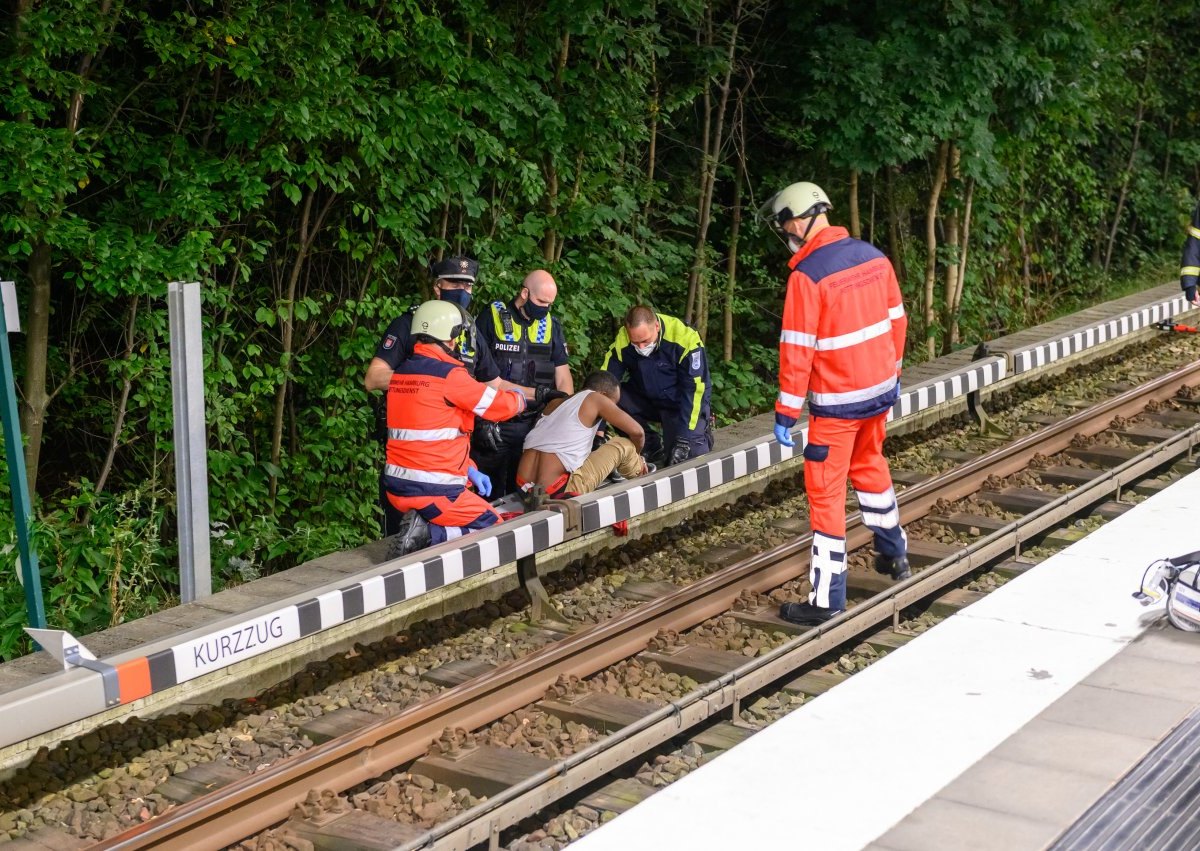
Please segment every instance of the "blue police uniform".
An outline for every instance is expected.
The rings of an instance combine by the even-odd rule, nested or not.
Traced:
[[[650,356],[640,356],[630,341],[628,330],[622,326],[601,367],[622,382],[619,406],[647,429],[644,453],[648,459],[664,450],[664,459],[669,458],[673,446],[681,439],[688,443],[688,457],[696,457],[710,451],[714,444],[710,408],[711,382],[705,349],[697,332],[681,320],[665,314],[656,314],[660,329],[658,344]],[[653,423],[662,427],[661,438],[647,427]]]
[[[561,323],[549,314],[537,320],[527,319],[517,307],[514,301],[507,304],[498,301],[491,304],[488,312],[477,321],[479,351],[487,353],[494,363],[500,378],[521,386],[552,389],[556,387],[555,368],[567,364],[569,356]],[[500,447],[496,449],[484,446],[481,438],[473,442],[473,455],[480,470],[489,476],[496,496],[517,492],[516,471],[523,449],[524,440],[536,421],[537,413],[535,408],[496,426],[500,437]]]

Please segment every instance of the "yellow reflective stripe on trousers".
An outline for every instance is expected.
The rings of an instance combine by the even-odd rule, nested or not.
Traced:
[[[1185,266],[1181,268],[1180,275],[1181,277],[1186,276],[1200,276],[1200,266]]]

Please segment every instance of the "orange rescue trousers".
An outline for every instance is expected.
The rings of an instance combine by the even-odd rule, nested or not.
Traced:
[[[845,506],[847,477],[855,488],[864,523],[874,531],[876,551],[883,557],[895,558],[906,554],[906,538],[899,524],[899,513],[888,465],[882,453],[887,412],[865,419],[844,419],[810,416],[808,439],[804,451],[804,474],[814,540],[810,576],[813,588],[809,602],[818,606],[837,609],[845,609],[845,539],[846,525]]]
[[[455,497],[440,495],[401,496],[387,492],[387,498],[392,506],[400,512],[415,510],[429,523],[432,545],[456,539],[470,532],[489,527],[501,521],[501,517],[489,503],[474,492],[465,488]]]

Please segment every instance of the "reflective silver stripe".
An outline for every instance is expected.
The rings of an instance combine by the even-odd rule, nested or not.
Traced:
[[[797,408],[802,408],[804,401],[804,397],[798,396],[781,391],[779,392],[779,402],[788,407]]]
[[[886,529],[891,529],[897,527],[900,521],[898,509],[893,508],[892,510],[884,513],[875,512],[867,509],[861,509],[861,517],[864,524],[870,527]]]
[[[496,396],[497,391],[491,387],[485,387],[484,391],[479,401],[472,411],[479,416],[483,416]]]
[[[857,390],[840,393],[812,393],[812,400],[814,405],[829,406],[849,404],[874,398],[886,392],[896,385],[896,380],[894,376],[874,386]]]
[[[838,336],[819,339],[816,343],[817,351],[825,351],[850,347],[883,335],[889,332],[891,328],[891,319],[886,319],[856,331]]]
[[[882,493],[865,492],[857,490],[855,491],[860,507],[865,509],[886,510],[893,508],[896,504],[896,498],[894,488],[890,488]]]
[[[895,307],[889,308],[889,318],[893,320],[897,320],[905,316],[905,311],[903,305],[899,305]]]
[[[466,485],[467,477],[443,473],[406,468],[388,463],[385,467],[385,475],[405,480],[431,484],[452,485]]]
[[[885,493],[877,493],[865,492],[856,490],[856,496],[859,504],[863,523],[871,527],[887,529],[898,527],[900,520],[894,488],[890,488]]]
[[[388,428],[388,438],[392,440],[425,441],[435,441],[456,439],[464,434],[458,428],[426,429],[396,429]]]
[[[899,372],[902,368],[902,360],[897,360],[896,363],[896,368]]]
[[[1193,226],[1188,226],[1188,232],[1189,236],[1200,239],[1200,229]]]
[[[811,348],[815,347],[817,342],[815,335],[795,331],[783,330],[780,337],[780,342],[783,343],[801,346]]]

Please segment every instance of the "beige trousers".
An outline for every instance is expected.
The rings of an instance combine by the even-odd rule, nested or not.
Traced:
[[[605,480],[614,469],[626,478],[633,478],[643,473],[643,460],[630,440],[618,436],[591,452],[585,461],[569,478],[566,488],[569,493],[584,494],[593,491]]]

